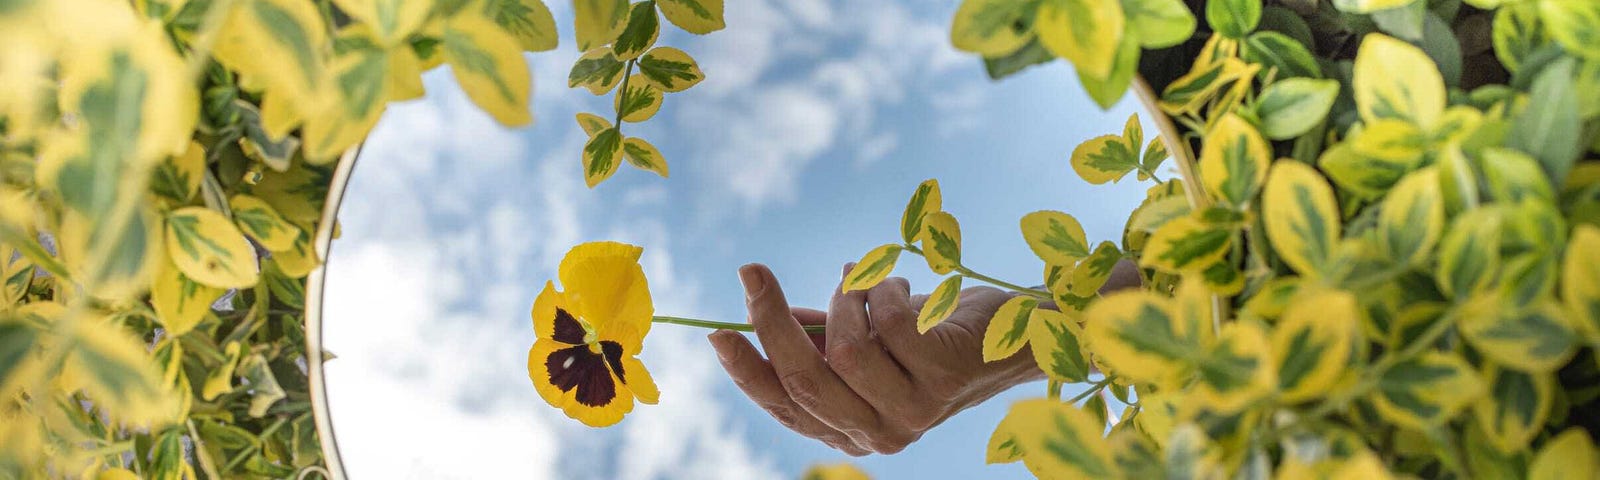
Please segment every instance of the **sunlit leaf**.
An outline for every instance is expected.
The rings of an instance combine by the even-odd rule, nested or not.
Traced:
[[[1181,43],[1192,36],[1196,27],[1196,19],[1181,0],[1129,0],[1121,3],[1129,22],[1129,31],[1138,33],[1140,47],[1154,49],[1170,47]]]
[[[625,63],[617,59],[611,50],[602,48],[598,48],[585,52],[574,64],[568,76],[569,89],[581,86],[589,90],[593,95],[602,95],[610,91],[617,86],[621,79],[625,67]],[[648,87],[648,83],[639,87]]]
[[[1083,334],[1082,328],[1070,315],[1054,310],[1035,308],[1026,324],[1027,340],[1035,361],[1050,379],[1063,382],[1082,382],[1087,380],[1089,371],[1088,357],[1081,347],[1079,339]]]
[[[947,319],[959,305],[959,298],[963,276],[958,275],[948,277],[939,283],[929,295],[918,314],[917,323],[918,333],[925,333],[936,325]]]
[[[682,51],[671,47],[656,47],[638,59],[637,65],[639,72],[648,83],[665,92],[678,92],[689,88],[703,80],[704,76],[697,64],[689,55]]]
[[[626,122],[642,122],[654,116],[660,108],[663,100],[664,94],[644,80],[641,74],[635,74],[630,77],[625,89],[619,94],[615,96],[614,107],[621,115],[622,120]]]
[[[1026,214],[1020,221],[1022,234],[1028,245],[1037,256],[1049,264],[1060,265],[1075,265],[1077,261],[1089,255],[1089,247],[1082,227],[1073,216],[1059,211],[1043,210]]]
[[[1363,39],[1355,60],[1353,74],[1354,97],[1362,119],[1369,122],[1388,118],[1408,121],[1424,129],[1431,128],[1444,110],[1446,98],[1443,80],[1435,63],[1421,50],[1403,41],[1380,34],[1370,34]]]
[[[1537,3],[1540,16],[1550,37],[1569,51],[1593,61],[1600,60],[1600,4],[1584,0],[1544,0]]]
[[[921,183],[908,202],[902,216],[901,227],[902,239],[908,244],[918,242],[923,231],[923,222],[927,215],[942,210],[942,198],[937,179],[928,179]]]
[[[1339,10],[1354,13],[1371,13],[1383,10],[1389,10],[1405,6],[1413,3],[1419,0],[1334,0],[1334,4]]]
[[[559,42],[559,38],[554,18],[548,7],[540,0],[486,0],[484,4],[484,14],[517,40],[522,49],[535,52],[552,50],[556,48]]]
[[[1101,184],[1118,181],[1131,171],[1139,167],[1137,147],[1130,147],[1128,143],[1116,135],[1105,135],[1083,142],[1074,149],[1071,156],[1071,166],[1080,177],[1092,184]]]
[[[1561,277],[1561,297],[1568,311],[1569,318],[1574,328],[1592,342],[1600,340],[1600,228],[1590,225],[1579,225],[1573,231],[1563,259]]]
[[[236,194],[229,201],[235,224],[246,234],[254,239],[269,251],[281,251],[291,249],[295,240],[301,233],[299,229],[281,216],[266,202],[256,197],[243,194]]]
[[[1284,161],[1273,167],[1265,186],[1261,203],[1267,236],[1279,257],[1303,277],[1316,278],[1327,273],[1340,232],[1339,213],[1332,190],[1314,169],[1298,162]]]
[[[1488,391],[1472,405],[1477,422],[1492,445],[1501,452],[1515,454],[1526,449],[1535,436],[1540,433],[1551,411],[1557,387],[1556,379],[1552,374],[1544,373],[1533,374],[1486,365],[1483,376]]]
[[[1437,169],[1430,167],[1410,174],[1400,181],[1386,197],[1378,216],[1377,241],[1388,257],[1402,263],[1419,264],[1428,260],[1443,230],[1445,213],[1442,195],[1440,191]]]
[[[1457,355],[1437,352],[1426,352],[1418,356],[1398,363],[1386,371],[1379,380],[1376,392],[1370,397],[1373,405],[1384,418],[1397,425],[1419,429],[1437,425],[1453,417],[1480,395],[1484,389],[1482,381],[1467,363]]]
[[[1119,43],[1125,33],[1125,19],[1120,2],[1085,0],[1041,0],[1033,26],[1043,46],[1060,57],[1072,62],[1076,69],[1091,77],[1107,78],[1111,73]]]
[[[608,178],[617,171],[622,160],[623,146],[623,139],[618,127],[612,127],[604,130],[590,138],[583,148],[582,155],[585,181],[589,188],[593,188]]]
[[[869,289],[881,282],[891,273],[902,250],[901,246],[893,244],[886,244],[875,248],[867,253],[845,277],[841,289],[846,292]]]
[[[375,37],[385,46],[391,46],[401,43],[409,35],[420,27],[430,14],[430,5],[426,2],[399,0],[337,0],[333,2],[341,11],[370,28]]]
[[[613,42],[625,28],[629,10],[627,0],[574,0],[573,5],[573,12],[578,50],[586,52]]]
[[[1233,232],[1225,228],[1206,223],[1193,214],[1171,219],[1154,231],[1146,242],[1145,248],[1139,259],[1141,266],[1172,272],[1195,272],[1209,267],[1227,254],[1232,243]]]
[[[1269,341],[1263,327],[1256,322],[1234,322],[1223,325],[1215,343],[1203,354],[1203,360],[1197,361],[1196,370],[1199,381],[1196,390],[1196,396],[1210,411],[1227,414],[1241,411],[1254,402],[1270,394],[1278,384],[1278,372],[1271,354]]]
[[[659,19],[654,2],[647,1],[634,4],[631,8],[626,26],[613,45],[613,51],[618,60],[625,61],[632,60],[641,55],[654,44],[659,33]]]
[[[1276,140],[1290,139],[1306,133],[1325,119],[1339,91],[1338,81],[1303,78],[1289,78],[1273,83],[1263,90],[1255,105],[1262,128],[1262,133],[1268,138]]]
[[[958,221],[947,212],[939,211],[927,214],[923,220],[923,231],[919,236],[923,243],[923,253],[931,270],[935,273],[943,275],[955,270],[961,263],[961,235]]]
[[[576,120],[578,124],[588,136],[592,137],[601,132],[608,129],[612,126],[609,120],[594,114],[581,112],[576,115]]]
[[[150,301],[163,328],[172,336],[180,336],[191,330],[210,312],[212,303],[223,294],[223,289],[204,285],[189,279],[169,260],[164,259],[158,267],[150,293]]]
[[[1541,303],[1522,308],[1512,308],[1500,305],[1497,298],[1474,299],[1464,307],[1458,322],[1462,335],[1476,350],[1497,363],[1508,368],[1537,373],[1550,372],[1567,363],[1577,349],[1572,330],[1563,320],[1561,310],[1552,303]]]
[[[450,19],[443,28],[442,45],[445,62],[449,63],[454,77],[473,102],[492,116],[500,123],[507,126],[519,126],[532,122],[529,100],[532,84],[531,77],[517,40],[482,15],[465,13]]]
[[[216,212],[202,207],[186,207],[172,212],[166,217],[165,242],[167,251],[180,271],[189,278],[199,283],[219,288],[241,288],[254,285],[258,278],[258,269],[254,250],[241,232],[227,218]]]
[[[250,0],[233,5],[220,29],[212,54],[225,65],[261,82],[286,105],[292,100],[295,110],[302,113],[323,110],[316,102],[324,77],[329,32],[314,3],[294,0]],[[276,138],[283,136],[287,131],[270,128]]]
[[[1090,414],[1071,405],[1048,399],[1023,400],[1013,404],[1006,417],[1019,419],[1011,424],[1013,436],[1023,452],[1023,461],[1034,474],[1041,478],[1111,478],[1117,471],[1109,444],[1103,437],[1104,425]]]
[[[1295,297],[1287,306],[1272,333],[1272,348],[1279,374],[1279,387],[1282,400],[1287,403],[1296,403],[1321,398],[1333,390],[1336,382],[1348,369],[1353,345],[1360,333],[1359,312],[1355,296],[1347,292],[1335,290],[1322,290]]]
[[[725,28],[723,0],[657,0],[661,12],[671,23],[688,32],[702,35]]]
[[[1528,480],[1552,480],[1572,478],[1593,478],[1600,470],[1600,457],[1589,434],[1582,427],[1570,427],[1546,442],[1538,451],[1528,469],[1527,476]]]
[[[637,137],[629,137],[623,141],[623,156],[628,162],[636,167],[653,172],[665,178],[669,175],[668,166],[659,150],[649,142]]]
[[[1037,299],[1027,296],[1016,296],[1001,305],[995,312],[984,333],[982,349],[982,357],[985,362],[992,362],[1010,357],[1027,344],[1030,318],[1038,303]]]
[[[1207,193],[1227,204],[1242,207],[1252,200],[1266,176],[1272,155],[1270,147],[1253,126],[1237,115],[1229,114],[1220,118],[1205,136],[1199,160],[1199,175]]]
[[[950,29],[951,44],[957,49],[986,56],[1004,55],[1017,51],[1034,38],[1032,29],[1017,27],[1029,25],[1037,9],[1037,0],[964,0],[955,12]]]
[[[1197,358],[1209,342],[1212,325],[1189,321],[1185,316],[1175,316],[1170,301],[1146,292],[1118,292],[1107,296],[1092,304],[1084,313],[1086,343],[1096,355],[1096,361],[1101,362],[1118,375],[1136,382],[1164,385],[1174,381],[1186,370],[1185,363],[1188,359]]]

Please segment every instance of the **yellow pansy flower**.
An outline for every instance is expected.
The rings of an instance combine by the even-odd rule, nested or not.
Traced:
[[[592,427],[612,426],[633,409],[635,399],[646,404],[655,404],[660,393],[641,361],[636,358],[652,323],[653,307],[646,279],[638,262],[642,251],[640,247],[614,242],[591,242],[578,245],[569,251],[560,263],[558,277],[566,291],[559,291],[549,281],[533,303],[532,317],[537,339],[529,351],[528,362],[529,375],[541,397],[570,417]]]

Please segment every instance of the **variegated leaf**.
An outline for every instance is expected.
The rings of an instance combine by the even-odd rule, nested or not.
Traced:
[[[988,57],[1008,54],[1017,51],[1034,38],[1033,32],[1029,27],[1038,8],[1037,0],[963,0],[955,12],[950,29],[951,44],[957,49]]]
[[[1241,40],[1256,29],[1262,14],[1262,0],[1214,0],[1207,3],[1205,12],[1209,25],[1218,33],[1228,38]]]
[[[1136,147],[1132,147],[1122,138],[1115,135],[1104,135],[1089,140],[1079,145],[1073,150],[1070,163],[1075,172],[1088,183],[1099,184],[1118,181],[1131,171],[1139,167],[1138,153]]]
[[[654,1],[646,1],[632,5],[625,28],[612,46],[613,52],[618,60],[623,61],[633,60],[643,54],[647,50],[654,45],[659,33],[659,18]]]
[[[1272,154],[1270,146],[1248,122],[1234,114],[1227,114],[1220,118],[1203,140],[1198,172],[1207,193],[1225,203],[1237,207],[1243,207],[1253,199],[1266,177]]]
[[[1568,362],[1578,347],[1571,328],[1563,319],[1563,312],[1553,303],[1541,303],[1521,308],[1504,305],[1495,297],[1481,297],[1470,301],[1462,309],[1458,324],[1463,337],[1479,352],[1498,364],[1508,368],[1537,373],[1551,372]]]
[[[532,119],[529,103],[532,81],[527,64],[516,40],[481,14],[463,13],[449,20],[443,30],[442,41],[443,59],[450,64],[453,75],[471,100],[503,125],[518,126],[530,123]]]
[[[938,285],[929,295],[918,314],[917,323],[918,333],[925,333],[936,325],[947,319],[959,305],[959,298],[963,276],[955,275],[942,280]]]
[[[229,201],[235,224],[246,234],[270,251],[282,251],[292,248],[294,241],[301,233],[300,229],[289,222],[280,215],[266,202],[256,197],[244,194],[236,194]]]
[[[1349,367],[1353,347],[1360,334],[1359,311],[1355,296],[1347,292],[1335,290],[1311,291],[1290,301],[1272,332],[1272,348],[1279,374],[1279,387],[1282,400],[1286,403],[1297,403],[1321,398],[1329,393]]]
[[[1026,214],[1020,221],[1022,234],[1028,245],[1037,256],[1049,264],[1060,265],[1075,265],[1078,260],[1088,256],[1090,252],[1083,228],[1075,218],[1068,214],[1057,211],[1043,210]]]
[[[1195,363],[1199,381],[1194,395],[1208,410],[1223,414],[1231,414],[1245,409],[1254,402],[1271,394],[1278,383],[1278,372],[1272,356],[1270,344],[1262,325],[1254,322],[1232,322],[1224,325],[1217,337],[1216,342],[1203,354],[1203,358]]]
[[[1147,241],[1140,259],[1140,265],[1147,268],[1155,268],[1168,272],[1197,272],[1209,267],[1226,256],[1229,251],[1234,233],[1228,229],[1204,222],[1193,214],[1172,219],[1153,232]]]
[[[670,47],[656,47],[638,59],[637,65],[639,72],[648,83],[665,92],[677,92],[687,89],[700,82],[704,77],[697,64],[689,55],[680,50]]]
[[[165,260],[158,266],[155,278],[151,286],[150,302],[154,309],[158,320],[169,335],[175,338],[184,335],[202,321],[210,310],[213,303],[225,290],[201,284],[190,279],[185,275],[169,260]]]
[[[558,46],[559,38],[554,18],[551,12],[542,0],[486,0],[483,7],[485,15],[516,39],[523,50],[535,52],[553,50]],[[427,3],[425,2],[406,2],[410,3]]]
[[[1117,375],[1138,383],[1170,385],[1186,371],[1186,361],[1199,355],[1207,345],[1203,340],[1210,332],[1211,325],[1194,322],[1184,316],[1174,316],[1171,301],[1147,292],[1118,292],[1107,296],[1092,304],[1084,313],[1085,341],[1096,355],[1096,362],[1101,363]]]
[[[576,115],[576,120],[581,129],[589,136],[592,137],[598,133],[612,127],[610,121],[595,114],[581,112]]]
[[[589,90],[593,95],[603,95],[615,88],[622,78],[625,63],[617,59],[610,49],[597,48],[586,52],[574,63],[568,77],[569,88],[575,88],[581,86]]]
[[[171,212],[166,219],[165,238],[166,250],[182,273],[198,283],[218,288],[241,288],[255,285],[259,275],[255,252],[241,231],[225,217],[215,211],[200,207],[186,207]]]
[[[186,204],[199,189],[206,165],[205,149],[196,142],[191,142],[189,148],[182,154],[168,157],[154,167],[150,182],[151,188],[156,194],[179,204]]]
[[[942,198],[937,179],[930,179],[922,182],[909,200],[902,216],[901,231],[903,240],[909,244],[917,242],[923,232],[923,223],[926,216],[930,213],[940,211],[942,207]]]
[[[1339,92],[1338,81],[1306,78],[1288,78],[1269,85],[1261,94],[1254,106],[1262,127],[1262,133],[1268,138],[1275,140],[1285,140],[1300,136],[1324,121]]]
[[[1087,355],[1080,346],[1079,338],[1083,335],[1082,327],[1069,315],[1058,310],[1034,309],[1027,323],[1027,341],[1035,361],[1050,379],[1062,382],[1083,382],[1087,380],[1089,371],[1089,363]]]
[[[585,181],[589,188],[593,188],[608,178],[617,171],[622,159],[623,145],[623,138],[617,127],[610,127],[591,137],[584,146],[582,153]]]
[[[573,5],[573,15],[578,49],[585,52],[612,43],[619,36],[626,25],[629,10],[627,0],[574,0]]]
[[[1354,63],[1353,80],[1354,96],[1361,119],[1370,122],[1382,119],[1395,119],[1407,121],[1423,129],[1431,128],[1444,110],[1446,99],[1444,83],[1437,66],[1421,49],[1400,40],[1380,34],[1370,34],[1363,39]]]
[[[1073,269],[1070,284],[1070,292],[1074,295],[1085,297],[1096,295],[1109,278],[1113,269],[1123,257],[1122,252],[1111,241],[1102,241],[1090,255],[1086,257]]]
[[[637,137],[629,137],[624,140],[622,152],[625,159],[632,165],[638,168],[655,173],[666,179],[669,174],[668,166],[659,150],[652,144],[645,140]]]
[[[386,47],[396,45],[404,41],[406,37],[419,28],[428,17],[431,9],[427,2],[421,2],[401,0],[336,0],[332,2],[343,12],[369,28],[379,42]]]
[[[725,27],[724,14],[724,0],[658,0],[658,6],[663,14],[671,23],[688,32],[701,35],[720,30]]]
[[[893,244],[886,244],[875,248],[863,256],[846,276],[842,285],[842,290],[847,292],[870,289],[885,279],[893,269],[902,250],[901,246]]]
[[[1116,52],[1125,32],[1125,18],[1120,2],[1112,2],[1088,0],[1041,0],[1033,26],[1042,44],[1054,54],[1073,63],[1076,69],[1091,77],[1106,78],[1111,74]]]
[[[1537,2],[1540,17],[1550,37],[1567,50],[1592,61],[1600,61],[1600,4],[1587,0],[1547,0]]]
[[[1541,432],[1552,408],[1557,387],[1556,377],[1549,373],[1529,373],[1486,365],[1482,375],[1488,391],[1473,404],[1474,416],[1490,444],[1502,453],[1515,454],[1524,451],[1536,435]]]
[[[644,80],[642,74],[633,74],[626,83],[626,87],[620,94],[615,96],[614,107],[620,114],[623,122],[642,122],[654,116],[659,110],[663,101],[664,94]]]
[[[923,245],[923,253],[931,270],[935,273],[943,275],[955,270],[961,263],[961,235],[958,221],[948,212],[938,211],[927,214],[923,220],[923,231],[920,235]]]
[[[1431,258],[1434,246],[1443,230],[1445,211],[1436,168],[1430,167],[1407,175],[1387,195],[1378,216],[1377,241],[1388,257],[1402,264],[1421,264]]]
[[[1379,380],[1377,389],[1370,398],[1377,412],[1393,424],[1410,428],[1422,429],[1438,425],[1452,418],[1484,391],[1484,385],[1471,366],[1457,355],[1437,352],[1426,352],[1418,356],[1398,363],[1386,371]]]
[[[1035,399],[1017,402],[1011,406],[1006,418],[1017,418],[1010,424],[1015,441],[1024,453],[1022,460],[1029,470],[1040,478],[1111,478],[1117,473],[1116,466],[1109,444],[1104,438],[1104,425],[1091,414],[1068,404],[1048,399]]]
[[[1016,353],[1027,344],[1030,318],[1038,303],[1037,299],[1027,296],[1016,296],[1001,305],[995,312],[984,333],[982,347],[982,357],[985,362],[991,362],[1008,358]]]
[[[1440,244],[1438,266],[1435,272],[1435,278],[1442,292],[1453,298],[1464,300],[1472,295],[1485,289],[1496,279],[1500,269],[1500,239],[1504,217],[1499,209],[1481,208],[1467,212],[1455,218]]]
[[[1336,243],[1340,234],[1340,216],[1332,191],[1321,175],[1309,166],[1294,161],[1284,161],[1276,164],[1268,178],[1261,203],[1267,236],[1279,257],[1303,277],[1318,278],[1328,272]]]
[[[1600,229],[1592,225],[1579,225],[1574,229],[1564,255],[1561,274],[1561,297],[1568,311],[1568,315],[1573,327],[1591,342],[1600,341]]]
[[[1196,28],[1196,19],[1181,0],[1129,0],[1121,3],[1128,22],[1128,32],[1137,32],[1140,47],[1155,49],[1170,47],[1183,42],[1192,36]]]
[[[1574,478],[1591,478],[1600,473],[1600,452],[1597,451],[1593,441],[1583,427],[1570,427],[1543,444],[1529,466],[1526,477],[1530,480],[1554,480]]]

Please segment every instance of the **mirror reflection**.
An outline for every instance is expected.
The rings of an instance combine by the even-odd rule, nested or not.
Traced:
[[[1081,220],[1089,241],[1115,240],[1145,187],[1136,182],[1090,190],[1066,162],[1073,146],[1119,124],[1138,108],[1132,96],[1105,112],[1082,93],[1071,67],[1059,61],[992,83],[977,61],[950,48],[948,24],[954,5],[910,1],[873,3],[748,1],[727,4],[727,29],[703,38],[664,29],[662,40],[694,55],[707,79],[693,90],[667,97],[653,121],[629,126],[655,144],[670,166],[670,179],[627,167],[594,189],[585,188],[579,153],[588,137],[572,119],[580,111],[611,111],[611,99],[563,87],[576,54],[569,46],[533,58],[535,125],[508,131],[472,105],[444,68],[424,76],[427,98],[390,107],[365,145],[339,215],[342,231],[328,260],[324,342],[336,358],[326,364],[331,413],[346,471],[354,478],[795,478],[810,465],[848,460],[879,478],[1026,478],[1022,464],[984,465],[983,448],[1010,401],[1039,395],[1044,383],[1034,379],[944,419],[897,454],[856,457],[785,427],[731,381],[704,329],[655,324],[638,354],[661,391],[658,405],[639,405],[613,428],[593,429],[568,418],[539,397],[525,367],[535,337],[529,308],[571,245],[611,239],[643,247],[641,262],[657,314],[742,323],[748,320],[739,266],[756,261],[766,266],[792,306],[827,310],[845,263],[899,235],[902,207],[921,181],[938,178],[945,210],[961,217],[966,263],[1001,278],[1038,278],[1042,264],[1023,245],[1016,219],[1042,207],[1070,212]],[[893,275],[906,277],[912,294],[928,294],[940,280],[909,255]],[[567,3],[551,2],[559,25],[572,25]],[[936,359],[900,360],[910,369]]]

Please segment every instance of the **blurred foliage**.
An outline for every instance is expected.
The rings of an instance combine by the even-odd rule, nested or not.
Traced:
[[[963,0],[955,13],[950,36],[956,48],[979,55],[996,79],[1059,57],[1071,61],[1090,98],[1109,108],[1142,76],[1152,84],[1161,134],[1147,142],[1136,114],[1119,133],[1090,139],[1071,152],[1069,166],[1089,184],[1115,183],[1133,173],[1150,187],[1119,240],[1092,244],[1072,214],[1039,210],[1020,219],[1021,237],[1044,264],[1041,288],[1030,289],[979,274],[963,263],[960,230],[932,179],[916,189],[901,223],[902,241],[872,249],[847,276],[847,289],[867,288],[884,279],[904,252],[925,257],[932,272],[951,275],[934,291],[918,323],[925,329],[953,311],[962,278],[992,283],[1020,293],[996,313],[985,335],[983,358],[997,361],[1027,349],[1051,380],[1045,397],[1016,403],[991,436],[989,462],[1020,462],[1041,478],[1595,478],[1600,459],[1592,439],[1600,327],[1600,48],[1600,3],[1589,0],[1216,0],[1186,3],[1179,0]],[[1138,266],[1142,287],[1100,294],[1113,267],[1124,260]],[[1088,385],[1082,395],[1063,401],[1059,393],[1068,382]],[[1161,169],[1170,156],[1176,177]]]
[[[554,50],[559,42],[554,18],[541,0],[0,0],[0,143],[0,478],[81,477],[121,478],[283,478],[327,475],[311,410],[306,371],[307,352],[304,332],[305,277],[322,263],[311,245],[319,226],[336,159],[360,145],[389,103],[423,96],[422,73],[445,63],[471,100],[504,126],[529,124],[531,77],[524,51]],[[722,28],[721,0],[576,1],[574,11],[583,58],[623,58],[645,78],[618,93],[618,118],[643,121],[660,106],[660,91],[681,91],[701,76],[686,53],[656,46],[658,8],[671,22],[697,34]],[[659,152],[641,140],[614,135],[633,163],[666,174]]]

